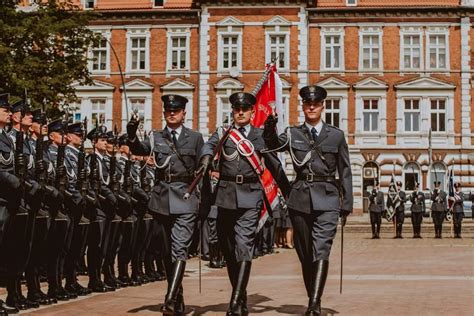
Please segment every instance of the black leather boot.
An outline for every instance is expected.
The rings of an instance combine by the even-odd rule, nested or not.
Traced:
[[[10,306],[6,304],[3,300],[0,299],[0,314],[1,316],[5,315],[14,314],[18,314],[19,312],[19,310],[15,307]]]
[[[321,316],[321,299],[324,289],[327,277],[329,264],[328,260],[319,260],[314,263],[313,270],[313,276],[311,286],[311,294],[309,300],[308,307],[305,313],[305,316]]]
[[[243,308],[243,303],[246,302],[246,290],[249,279],[251,268],[251,261],[244,261],[236,263],[237,276],[235,280],[235,285],[233,286],[233,290],[230,302],[229,307],[226,314],[227,316],[248,315],[247,308]]]
[[[210,243],[209,246],[209,252],[210,258],[209,267],[212,268],[220,268],[220,266],[218,262],[218,247],[217,243]]]
[[[175,311],[176,303],[178,299],[178,294],[184,276],[186,261],[178,260],[173,263],[172,272],[168,279],[168,288],[164,303],[161,308],[161,312],[165,315],[174,315]]]

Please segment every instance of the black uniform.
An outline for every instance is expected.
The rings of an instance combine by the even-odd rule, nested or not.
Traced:
[[[201,134],[182,125],[174,130],[168,127],[158,131],[154,131],[149,141],[140,142],[136,137],[136,122],[130,122],[127,129],[129,137],[128,144],[132,153],[136,155],[145,156],[153,154],[156,164],[156,181],[151,193],[148,205],[149,211],[154,214],[156,229],[161,233],[162,243],[162,252],[164,259],[168,283],[168,289],[162,311],[167,314],[184,313],[184,303],[182,283],[185,266],[192,240],[199,207],[199,198],[195,190],[186,201],[183,197],[192,181],[198,163],[199,153],[204,142]],[[165,111],[178,111],[185,108],[187,99],[178,95],[166,95],[162,97]]]
[[[257,227],[264,200],[264,192],[256,171],[250,164],[245,156],[245,152],[240,151],[232,139],[228,136],[223,142],[220,152],[221,157],[216,167],[219,171],[219,181],[217,185],[216,199],[214,204],[218,207],[217,224],[218,239],[224,254],[227,266],[229,278],[233,288],[231,300],[227,315],[238,315],[248,313],[246,305],[247,297],[246,289],[250,274],[251,262],[253,257]],[[269,169],[278,183],[286,180],[286,188],[289,185],[281,165],[275,154],[261,153],[265,146],[263,139],[263,130],[249,125],[231,128],[238,130],[253,153],[255,152],[260,160],[264,157],[265,166]],[[228,98],[234,108],[251,108],[255,102],[255,97],[248,93],[235,93]],[[226,136],[223,128],[219,128],[203,147],[202,156],[213,157],[216,148],[221,138]]]
[[[265,126],[265,142],[271,149],[288,150],[291,156],[296,174],[287,203],[294,230],[295,247],[302,266],[303,277],[309,300],[306,315],[321,315],[321,300],[328,271],[330,250],[335,236],[339,215],[347,216],[353,209],[352,180],[351,167],[348,148],[343,131],[320,121],[316,126],[312,126],[307,123],[294,127],[289,128],[277,138],[272,120],[267,119]],[[304,102],[322,102],[326,97],[327,93],[325,89],[317,86],[306,86],[299,91]],[[335,177],[337,171],[339,179]]]
[[[442,226],[445,216],[447,209],[447,193],[442,190],[438,189],[434,189],[431,195],[432,204],[431,205],[431,213],[434,225],[435,233],[435,238],[442,238]]]
[[[372,230],[372,239],[380,239],[380,230],[382,215],[384,211],[384,195],[380,190],[374,189],[369,196],[369,202],[370,202],[369,206],[370,218]]]
[[[462,221],[464,217],[464,209],[463,205],[464,201],[464,195],[461,191],[457,191],[453,194],[455,194],[454,198],[450,199],[454,199],[454,203],[452,207],[453,216],[454,234],[454,238],[461,238],[461,235]]]
[[[395,213],[393,217],[393,219],[396,224],[396,234],[395,238],[403,238],[402,235],[403,225],[405,217],[405,204],[407,200],[406,193],[400,189],[400,191],[397,187],[400,204],[395,210]],[[401,182],[400,185],[401,187]]]
[[[410,199],[412,203],[411,208],[411,217],[413,229],[413,234],[414,232],[413,238],[422,238],[420,234],[421,234],[421,225],[423,218],[423,216],[426,210],[425,203],[425,194],[417,189],[411,193]]]

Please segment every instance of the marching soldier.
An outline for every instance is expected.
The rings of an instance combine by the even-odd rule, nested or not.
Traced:
[[[81,122],[71,124],[67,126],[67,137],[69,142],[65,149],[65,160],[69,184],[68,190],[72,196],[66,200],[68,211],[71,217],[71,222],[69,235],[67,241],[68,250],[63,264],[66,278],[66,291],[80,296],[89,295],[92,291],[78,283],[76,273],[76,268],[79,262],[80,257],[84,250],[90,221],[83,216],[87,214],[88,209],[95,209],[95,197],[90,196],[87,180],[87,172],[85,163],[84,142],[85,131]]]
[[[431,207],[432,217],[434,225],[435,234],[435,238],[442,238],[442,226],[447,209],[447,196],[446,192],[440,189],[441,182],[435,181],[434,183],[435,187],[432,193],[431,197],[432,203]]]
[[[49,305],[58,301],[54,298],[50,298],[41,290],[39,278],[39,271],[41,266],[45,266],[47,261],[44,251],[47,247],[47,237],[51,222],[48,209],[52,210],[59,207],[59,204],[53,202],[59,199],[50,193],[58,194],[57,190],[51,187],[46,185],[47,172],[44,157],[44,150],[45,144],[44,137],[48,134],[47,129],[46,118],[40,109],[32,111],[32,124],[30,128],[30,137],[28,140],[34,155],[34,167],[29,169],[29,175],[36,178],[40,185],[44,188],[47,195],[44,200],[43,208],[39,210],[36,216],[34,232],[30,257],[25,271],[25,275],[28,291],[27,299],[36,302],[42,305]],[[55,207],[51,202],[56,205]]]
[[[65,207],[66,203],[61,203],[61,207],[51,211],[51,225],[48,233],[47,242],[48,252],[47,267],[48,289],[48,297],[62,301],[66,301],[73,298],[77,298],[77,295],[69,292],[65,290],[62,284],[62,263],[67,252],[67,237],[70,232],[71,218],[67,212],[71,210]],[[65,202],[72,198],[71,197],[68,187],[67,171],[65,161],[65,148],[68,142],[68,138],[65,134],[67,129],[67,122],[60,119],[48,123],[48,136],[50,141],[50,145],[46,150],[46,154],[45,158],[48,163],[48,171],[51,184],[55,186],[62,196]]]
[[[7,257],[4,246],[3,238],[12,219],[11,218],[18,210],[20,202],[21,196],[18,192],[21,186],[20,179],[14,175],[14,144],[6,132],[7,125],[11,123],[11,110],[8,94],[1,94],[0,97],[0,183],[2,190],[0,190],[0,250],[3,255],[0,258],[0,265],[5,267]],[[0,316],[17,313],[20,311],[14,306],[10,306],[0,299]]]
[[[461,185],[458,181],[454,185],[455,190],[454,195],[454,197],[449,197],[453,202],[452,208],[453,218],[454,234],[454,238],[461,238],[461,230],[462,222],[464,215],[464,209],[463,205],[464,201],[464,195],[461,191]]]
[[[403,225],[405,217],[405,204],[407,200],[406,193],[402,189],[402,184],[401,180],[396,182],[398,197],[399,195],[400,202],[399,206],[395,209],[395,213],[393,217],[394,220],[396,224],[396,234],[394,238],[397,239],[403,239],[402,235]]]
[[[380,190],[378,182],[376,180],[375,185],[369,197],[370,206],[369,204],[370,219],[372,231],[372,239],[380,239],[380,229],[382,217],[382,213],[384,212],[384,194]]]
[[[39,308],[39,304],[24,297],[21,291],[20,277],[26,269],[31,252],[32,242],[36,218],[36,215],[41,207],[44,194],[40,186],[34,179],[34,173],[29,170],[34,169],[34,152],[29,141],[28,133],[29,129],[32,124],[32,112],[25,100],[21,100],[12,105],[12,128],[9,135],[15,145],[15,170],[24,186],[31,186],[32,190],[28,194],[24,196],[24,208],[20,208],[10,222],[11,226],[9,227],[10,235],[5,236],[5,242],[8,241],[8,245],[5,253],[10,253],[9,257],[10,261],[7,269],[11,274],[12,279],[8,280],[7,291],[8,293],[6,301],[8,305],[15,306],[19,309]]]
[[[305,121],[302,125],[288,128],[278,137],[275,131],[276,120],[270,115],[265,123],[265,142],[269,148],[281,151],[286,150],[290,153],[296,173],[296,179],[293,183],[287,204],[294,229],[294,240],[297,253],[302,266],[303,277],[309,300],[305,315],[321,315],[321,300],[328,272],[330,251],[336,232],[339,217],[341,217],[341,224],[345,225],[346,218],[353,210],[352,177],[348,148],[343,131],[325,123],[321,119],[321,114],[324,109],[324,103],[327,93],[324,88],[317,86],[306,86],[301,89],[299,93],[302,99]],[[337,171],[339,179],[335,177]]]
[[[182,282],[189,250],[191,244],[199,207],[199,198],[197,194],[192,194],[188,200],[184,200],[183,197],[192,181],[198,164],[199,153],[203,144],[203,138],[201,134],[185,127],[183,124],[186,113],[185,107],[188,100],[184,97],[177,95],[164,95],[162,97],[166,127],[160,131],[154,131],[149,141],[140,142],[136,137],[139,121],[134,118],[127,124],[128,144],[133,154],[143,156],[153,154],[156,164],[156,181],[148,205],[149,210],[154,214],[156,228],[161,232],[162,241],[162,251],[164,259],[168,283],[168,288],[164,303],[161,309],[164,314],[171,315],[180,315],[184,313],[184,300]]]
[[[249,93],[233,93],[228,99],[232,105],[233,125],[225,130],[220,127],[203,147],[200,163],[200,170],[206,170],[209,163],[217,153],[220,158],[214,168],[219,171],[219,180],[214,204],[218,207],[217,224],[218,239],[223,250],[226,261],[229,278],[233,289],[227,315],[248,315],[246,288],[249,280],[257,227],[265,196],[260,177],[263,167],[261,162],[263,156],[265,165],[271,171],[278,183],[284,181],[287,188],[289,184],[279,161],[275,154],[261,153],[265,146],[262,136],[263,130],[250,126],[251,118],[254,112],[253,106],[256,101],[255,96]]]
[[[413,234],[414,232],[413,238],[421,238],[421,225],[423,218],[423,216],[426,210],[425,203],[425,197],[423,192],[419,191],[419,183],[416,183],[415,188],[410,197],[412,203],[411,208],[411,217],[413,229]]]
[[[89,227],[87,243],[87,266],[89,279],[88,288],[95,292],[99,293],[115,291],[115,288],[110,287],[103,283],[101,279],[101,275],[102,267],[107,250],[111,223],[116,216],[117,200],[115,196],[108,186],[110,179],[108,165],[106,161],[107,141],[107,128],[104,126],[98,126],[92,130],[87,134],[87,138],[93,143],[93,151],[87,158],[90,176],[89,177],[91,189],[99,199],[100,205]]]

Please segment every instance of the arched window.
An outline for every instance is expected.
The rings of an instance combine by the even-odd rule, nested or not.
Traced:
[[[423,187],[420,182],[421,182],[421,179],[420,168],[418,164],[413,162],[410,162],[405,165],[404,170],[404,189],[407,191],[411,191],[415,189],[415,185],[416,183],[420,183],[420,189]]]

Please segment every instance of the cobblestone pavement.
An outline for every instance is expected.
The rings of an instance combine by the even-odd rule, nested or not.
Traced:
[[[371,240],[367,234],[351,234],[345,233],[344,279],[342,296],[339,292],[340,246],[340,234],[334,243],[328,280],[322,303],[324,315],[474,315],[474,244],[472,236],[457,239],[445,238],[440,240],[431,238],[394,240],[389,233],[382,234],[382,240]],[[304,313],[307,302],[299,265],[295,251],[286,249],[277,253],[254,260],[251,278],[248,290],[250,313],[256,315],[300,315]],[[94,295],[49,307],[45,307],[26,314],[37,315],[98,315],[155,314],[160,315],[159,308],[163,300],[166,289],[166,282],[157,282],[139,287],[122,289],[112,293]],[[198,260],[194,259],[188,262],[184,284],[187,313],[195,315],[224,315],[226,310],[231,290],[225,270],[210,270],[204,262],[202,268],[202,292],[199,294],[198,269]],[[86,285],[86,280],[81,276],[81,282]],[[0,292],[0,296],[4,298],[4,293]]]

